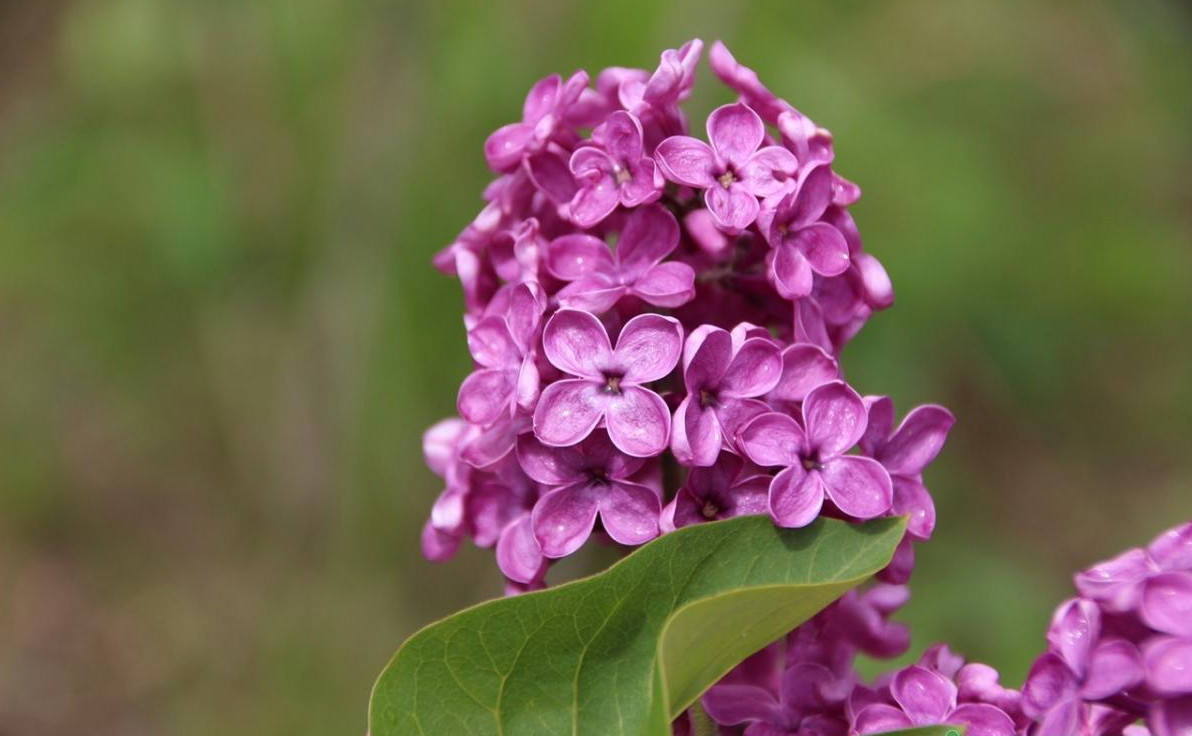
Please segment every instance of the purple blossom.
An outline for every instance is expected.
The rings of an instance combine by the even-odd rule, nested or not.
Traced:
[[[889,686],[890,703],[873,703],[861,709],[856,713],[852,727],[857,734],[870,734],[940,724],[964,725],[968,736],[1014,736],[1017,730],[1012,719],[1000,709],[987,703],[958,703],[958,687],[944,674],[921,665],[912,665],[895,674]]]
[[[742,430],[740,444],[745,455],[759,465],[783,467],[771,484],[769,491],[769,510],[776,522],[785,527],[804,527],[818,516],[825,498],[831,500],[839,510],[850,517],[869,520],[890,510],[892,499],[891,479],[884,467],[872,458],[844,454],[858,443],[865,432],[867,421],[864,403],[859,395],[843,382],[836,381],[819,386],[808,394],[802,406],[802,426],[788,415],[772,412],[756,417]]]
[[[593,133],[592,140],[600,145],[579,147],[571,156],[569,167],[579,186],[568,207],[569,216],[578,225],[585,228],[592,227],[613,212],[618,205],[631,208],[657,200],[661,195],[663,181],[651,158],[644,154],[643,132],[640,121],[627,111],[613,112]]]
[[[736,455],[725,452],[709,467],[696,467],[691,470],[684,485],[679,488],[674,498],[662,511],[662,525],[665,532],[697,523],[746,515],[763,514],[767,512],[767,492],[771,477],[760,469]]]
[[[768,276],[779,294],[786,299],[800,299],[811,294],[815,275],[826,277],[838,276],[848,269],[850,261],[849,246],[843,234],[831,224],[822,220],[832,199],[832,174],[827,165],[811,168],[802,175],[796,189],[785,195],[773,209],[765,208],[759,216],[759,227],[775,250],[768,255]]]
[[[742,230],[753,223],[759,212],[758,198],[772,196],[782,191],[798,167],[794,155],[780,146],[764,146],[765,130],[761,118],[747,105],[739,103],[720,107],[708,117],[707,128],[710,145],[689,136],[673,136],[661,142],[655,152],[655,159],[665,176],[678,184],[704,190],[704,200],[718,226],[728,230]]]
[[[546,324],[543,339],[544,353],[552,365],[572,377],[556,381],[543,390],[534,415],[534,432],[540,441],[549,446],[570,446],[582,441],[603,421],[613,444],[626,455],[648,457],[661,453],[667,445],[670,431],[670,412],[660,396],[642,385],[664,378],[673,370],[680,356],[683,331],[677,319],[655,314],[643,314],[633,318],[623,327],[614,350],[604,326],[592,313],[574,309],[560,309]]]
[[[579,100],[588,83],[588,74],[581,70],[572,75],[565,83],[558,74],[546,77],[534,85],[528,94],[524,103],[522,121],[505,125],[490,135],[483,147],[489,166],[495,171],[508,172],[518,167],[525,156],[539,151],[550,141],[563,134],[573,107]]]
[[[571,282],[557,293],[561,306],[587,310],[594,313],[605,313],[626,296],[634,296],[648,303],[662,307],[678,307],[694,298],[694,271],[688,264],[676,261],[662,262],[679,243],[679,225],[669,211],[657,205],[649,205],[638,209],[628,218],[613,251],[599,238],[585,234],[569,234],[556,239],[550,245],[547,267],[556,278]]]
[[[503,316],[492,315],[481,319],[468,333],[469,349],[479,368],[464,381],[459,391],[457,405],[460,414],[470,422],[483,426],[490,425],[504,417],[511,417],[519,409],[530,411],[537,400],[539,391],[539,374],[536,363],[536,346],[542,315],[545,308],[545,296],[536,285],[524,283],[518,285],[510,296],[507,314]]]
[[[568,447],[549,447],[528,436],[518,442],[517,459],[527,475],[548,489],[534,507],[531,519],[533,534],[543,555],[552,559],[569,555],[581,546],[591,534],[598,517],[609,536],[619,543],[632,546],[642,544],[659,534],[660,491],[634,477],[645,467],[646,460],[619,452],[604,432],[596,432],[578,444]]]
[[[1109,611],[1121,613],[1134,610],[1143,602],[1152,578],[1171,572],[1192,571],[1192,521],[1159,535],[1146,549],[1133,548],[1108,561],[1099,563],[1075,576],[1075,585],[1081,595],[1098,602]],[[1164,596],[1152,593],[1149,599],[1161,609]],[[1171,618],[1159,609],[1148,615],[1156,619]],[[1162,579],[1157,587],[1170,589],[1171,578],[1165,586]]]
[[[711,325],[703,325],[693,330],[686,340],[683,359],[683,373],[687,394],[676,411],[671,447],[678,461],[686,465],[707,466],[715,462],[722,448],[735,450],[735,435],[743,421],[769,409],[762,401],[750,401],[771,391],[781,378],[783,365],[780,350],[768,337],[749,336],[750,324],[740,324],[730,332]]]

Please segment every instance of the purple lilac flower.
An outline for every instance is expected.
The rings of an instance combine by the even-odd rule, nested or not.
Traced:
[[[759,226],[774,249],[769,255],[767,273],[779,295],[791,300],[804,298],[812,292],[815,275],[830,277],[844,273],[849,267],[849,248],[844,235],[831,224],[821,220],[832,199],[832,173],[826,165],[813,168],[802,175],[795,190],[785,195],[773,209],[765,208],[759,216]]]
[[[470,422],[481,426],[490,425],[504,416],[509,418],[519,409],[529,411],[538,399],[540,379],[536,363],[536,346],[541,320],[545,307],[545,296],[536,285],[524,283],[518,285],[511,296],[507,313],[503,316],[494,315],[481,319],[468,333],[468,345],[474,360],[481,366],[464,381],[459,391],[457,404],[460,414]]]
[[[1127,612],[1137,608],[1144,599],[1144,594],[1152,578],[1168,573],[1192,570],[1192,521],[1158,536],[1146,549],[1133,548],[1108,561],[1097,564],[1075,576],[1075,585],[1082,596],[1096,601],[1108,611]]]
[[[544,556],[554,558],[569,555],[581,546],[591,534],[598,516],[604,529],[613,540],[625,545],[640,545],[659,534],[660,489],[642,483],[636,476],[645,467],[646,459],[627,455],[617,450],[606,433],[597,431],[578,444],[568,447],[549,447],[528,436],[518,442],[517,459],[527,475],[548,489],[534,508],[531,519],[532,531]]]
[[[684,346],[683,373],[687,394],[676,411],[670,447],[678,461],[686,465],[707,466],[715,462],[722,449],[735,449],[735,435],[743,420],[769,410],[763,402],[750,400],[768,393],[777,385],[782,373],[783,363],[779,348],[766,336],[748,336],[752,325],[740,324],[730,332],[711,325],[702,325],[691,332]]]
[[[571,156],[569,168],[580,186],[568,206],[569,217],[578,225],[587,228],[598,223],[614,211],[618,205],[631,208],[657,200],[661,195],[663,181],[651,158],[644,154],[643,133],[640,121],[627,111],[615,111],[593,133],[592,140],[599,145],[578,147]]]
[[[684,485],[679,488],[674,497],[661,512],[663,531],[669,531],[696,523],[745,515],[763,514],[767,512],[767,494],[771,476],[737,455],[725,452],[710,466],[692,468]]]
[[[495,171],[508,172],[520,165],[524,156],[540,150],[550,141],[569,131],[566,126],[571,109],[579,100],[588,82],[588,74],[579,70],[565,82],[557,74],[546,77],[535,84],[527,96],[524,104],[522,121],[504,126],[493,133],[484,144],[484,151],[490,167]]]
[[[1014,736],[1017,730],[1011,717],[995,706],[985,703],[959,703],[957,685],[942,673],[921,665],[912,665],[895,674],[889,685],[889,697],[892,702],[875,702],[860,709],[854,716],[852,727],[857,734],[872,734],[939,724],[965,725],[968,736]]]
[[[652,305],[663,307],[678,307],[694,298],[695,273],[689,264],[676,261],[662,262],[679,244],[679,226],[673,215],[658,205],[649,205],[636,210],[628,219],[612,252],[601,239],[585,234],[563,235],[550,244],[547,266],[553,276],[570,283],[558,292],[557,297],[562,306],[603,314],[624,297],[632,295]]]
[[[759,465],[783,467],[771,484],[769,492],[769,511],[778,524],[789,527],[804,527],[818,516],[826,497],[841,511],[852,518],[867,519],[882,515],[890,509],[892,498],[891,480],[885,468],[871,458],[846,454],[864,435],[867,420],[863,400],[847,384],[837,381],[819,386],[808,394],[802,406],[802,425],[786,414],[772,412],[756,417],[742,430],[740,443],[744,454]]]
[[[534,432],[540,441],[550,446],[570,446],[582,441],[603,421],[614,445],[625,454],[637,457],[649,457],[661,453],[668,443],[670,429],[670,412],[660,395],[642,386],[661,379],[672,371],[680,357],[683,329],[676,319],[654,314],[644,314],[633,318],[623,327],[614,350],[603,325],[591,313],[574,309],[560,309],[545,326],[543,341],[545,355],[555,367],[572,377],[556,381],[543,390],[534,415]]]
[[[764,146],[765,130],[761,118],[747,105],[739,103],[718,108],[708,117],[707,128],[710,145],[689,136],[673,136],[661,142],[655,152],[655,159],[665,176],[678,184],[704,190],[704,200],[718,226],[730,230],[742,230],[755,222],[760,206],[757,198],[775,195],[787,187],[787,180],[795,174],[798,165],[793,154],[779,146]]]

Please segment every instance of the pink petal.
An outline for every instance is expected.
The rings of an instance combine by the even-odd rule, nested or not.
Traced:
[[[1042,715],[1032,732],[1036,736],[1072,736],[1085,733],[1081,727],[1083,704],[1080,700],[1070,699],[1062,702]]]
[[[867,410],[867,425],[865,433],[859,443],[862,450],[866,455],[875,456],[883,449],[888,441],[893,430],[895,413],[892,400],[886,396],[864,396],[863,400]]]
[[[741,684],[718,684],[709,689],[702,699],[702,703],[708,715],[717,723],[724,726],[731,726],[758,720],[779,722],[784,718],[782,708],[774,696],[764,688],[755,685]]]
[[[606,415],[608,433],[613,443],[621,452],[634,457],[652,457],[661,453],[668,446],[671,424],[670,412],[662,398],[652,391],[631,386],[622,388],[622,395],[610,397]]]
[[[556,277],[565,281],[574,281],[595,273],[611,274],[615,269],[611,251],[605,242],[592,236],[583,234],[570,234],[554,239],[549,246],[546,265],[549,272]]]
[[[1148,578],[1154,571],[1151,561],[1143,550],[1136,548],[1127,551],[1110,560],[1098,564],[1076,575],[1075,580],[1076,587],[1082,596],[1099,601],[1108,610],[1116,612],[1126,612],[1134,609],[1142,592],[1141,582]]]
[[[782,356],[778,347],[767,339],[753,338],[745,341],[732,359],[720,383],[721,395],[731,398],[749,398],[764,395],[776,386],[781,376],[783,367]]]
[[[857,733],[862,735],[875,734],[908,729],[916,725],[898,708],[885,704],[877,703],[866,707],[859,712],[855,720],[854,729]]]
[[[585,439],[597,425],[603,415],[608,401],[600,386],[582,379],[558,380],[549,385],[542,393],[534,414],[534,432],[540,441],[550,446],[571,446]]]
[[[851,258],[861,276],[865,298],[868,304],[876,309],[883,309],[892,305],[894,301],[894,296],[892,283],[886,271],[878,259],[867,253],[852,253]]]
[[[558,101],[563,84],[561,76],[557,74],[553,74],[536,82],[527,95],[523,105],[523,121],[532,125],[554,110]]]
[[[536,404],[540,393],[541,381],[539,370],[534,355],[529,355],[522,363],[517,373],[515,389],[515,400],[519,408],[528,412],[532,410]]]
[[[772,412],[756,417],[740,430],[740,445],[744,455],[760,466],[801,466],[802,455],[807,450],[805,433],[795,420],[788,416],[776,412]]]
[[[470,353],[477,363],[488,368],[505,368],[521,364],[522,352],[509,331],[506,321],[503,317],[494,315],[482,319],[468,331],[467,339]]]
[[[1158,636],[1146,642],[1143,647],[1147,684],[1157,692],[1171,695],[1184,694],[1192,694],[1192,638],[1181,638]]]
[[[1081,697],[1087,700],[1099,700],[1131,689],[1143,680],[1144,673],[1141,655],[1135,645],[1127,641],[1118,639],[1100,642],[1092,654],[1087,674],[1081,690]],[[1192,685],[1192,673],[1188,682]]]
[[[840,456],[826,462],[820,471],[829,497],[842,512],[857,519],[871,519],[882,515],[889,511],[892,503],[892,484],[889,475],[881,464],[869,458],[858,456]]]
[[[730,334],[721,328],[705,324],[694,329],[686,340],[683,353],[684,375],[685,385],[689,393],[697,393],[703,389],[714,388],[718,386],[732,358],[732,340]]]
[[[561,306],[570,309],[580,310],[594,314],[600,314],[608,311],[628,292],[627,288],[612,281],[604,274],[596,274],[578,279],[558,292],[556,296]]]
[[[814,271],[803,253],[792,240],[784,240],[768,257],[769,264],[768,273],[770,279],[780,296],[789,300],[801,299],[810,294],[814,285]]]
[[[757,197],[764,198],[777,194],[787,187],[793,185],[793,178],[799,166],[793,154],[781,146],[768,146],[757,151],[751,155],[740,171],[745,186]]]
[[[891,510],[894,515],[909,517],[907,530],[910,535],[922,540],[929,539],[934,529],[936,518],[936,513],[933,500],[926,488],[919,481],[901,476],[892,476],[893,498]]]
[[[508,579],[521,583],[530,583],[541,575],[546,562],[533,532],[530,514],[524,514],[502,530],[496,546],[496,560],[501,571]]]
[[[715,156],[711,148],[703,142],[687,136],[672,136],[659,143],[654,152],[654,160],[666,178],[679,184],[700,189],[705,189],[717,185]]]
[[[834,227],[825,223],[814,223],[798,230],[794,238],[795,245],[804,256],[814,271],[823,276],[836,276],[846,271],[850,263],[848,247],[843,235]]]
[[[605,151],[593,146],[581,146],[574,151],[569,160],[569,169],[574,176],[582,180],[590,177],[594,178],[609,175],[618,164]]]
[[[734,452],[739,451],[739,442],[742,429],[755,418],[772,411],[771,407],[764,402],[756,399],[729,399],[721,402],[719,406],[715,408],[726,447]]]
[[[722,161],[743,167],[749,158],[762,144],[765,134],[764,124],[756,112],[743,103],[737,103],[722,106],[713,111],[707,121],[707,132],[712,148]]]
[[[503,369],[485,369],[474,372],[465,379],[460,388],[457,399],[457,408],[461,416],[474,424],[487,425],[499,419],[510,410],[515,388],[516,372]]]
[[[610,114],[604,123],[593,134],[593,138],[598,140],[613,158],[621,165],[636,161],[643,156],[643,136],[641,124],[635,116],[623,110],[619,110]]]
[[[674,318],[651,313],[635,316],[622,329],[611,362],[625,370],[623,381],[630,384],[643,384],[662,379],[674,369],[681,355],[683,343],[683,330],[681,324]]]
[[[718,183],[705,190],[705,202],[717,226],[732,231],[743,230],[753,223],[757,216],[760,208],[757,198],[744,187],[737,184],[730,185],[727,189]]]
[[[568,202],[577,193],[577,186],[564,155],[552,149],[533,154],[526,161],[526,169],[533,184],[556,206]]]
[[[542,552],[546,557],[557,558],[566,556],[578,549],[589,537],[594,526],[598,510],[596,495],[600,489],[594,489],[584,483],[563,487],[548,493],[539,500],[532,511],[531,522],[535,538]]]
[[[662,180],[656,169],[654,162],[650,159],[642,159],[629,165],[629,171],[632,179],[620,186],[620,202],[626,207],[634,207],[657,200],[661,195]]]
[[[432,471],[440,477],[444,477],[457,456],[457,445],[463,438],[468,430],[469,425],[463,420],[454,417],[439,421],[423,433],[423,453],[425,462]]]
[[[544,485],[555,486],[567,485],[579,482],[587,478],[586,470],[587,464],[585,456],[575,447],[552,447],[544,445],[531,435],[527,434],[520,437],[517,442],[517,461],[522,470],[533,480]]]
[[[679,240],[679,225],[673,214],[662,206],[654,204],[636,209],[626,222],[615,247],[616,259],[619,265],[619,275],[627,282],[635,280],[653,266],[659,263],[676,248]]]
[[[812,389],[839,378],[839,368],[834,358],[821,348],[808,342],[791,346],[782,351],[782,373],[778,382],[769,394],[771,398],[792,402],[802,402]]]
[[[490,135],[484,145],[484,151],[488,164],[494,171],[503,172],[511,171],[520,165],[523,154],[533,138],[534,132],[533,127],[522,123],[515,123],[503,126]]]
[[[1166,734],[1172,736],[1189,736],[1192,732],[1192,695],[1186,695],[1182,697],[1166,700],[1154,706],[1147,720],[1151,732],[1158,736]],[[1132,732],[1126,736],[1136,736]]]
[[[835,381],[820,386],[810,392],[806,398],[803,407],[804,422],[810,447],[820,453],[821,460],[844,453],[858,442],[863,435],[867,424],[867,413],[861,397],[844,382]]]
[[[791,210],[783,216],[791,230],[798,230],[819,220],[831,203],[832,195],[832,177],[830,167],[822,164],[808,171],[799,182],[797,192],[784,203]]]
[[[613,361],[613,353],[606,330],[599,320],[589,312],[567,308],[557,310],[544,328],[543,345],[545,356],[556,368],[570,374],[603,381],[601,367]]]
[[[1060,656],[1052,652],[1048,652],[1040,657],[1032,666],[1022,690],[1024,713],[1033,718],[1038,718],[1061,702],[1072,699],[1078,695],[1075,675]]]
[[[506,318],[510,334],[518,346],[520,354],[528,353],[537,341],[537,333],[547,301],[546,293],[536,282],[524,282],[515,286],[509,294],[509,303]]]
[[[1047,639],[1051,649],[1060,655],[1068,666],[1079,676],[1083,676],[1087,671],[1088,664],[1093,648],[1100,636],[1101,626],[1101,612],[1094,602],[1083,599],[1072,599],[1057,609],[1047,633]]]
[[[633,285],[631,291],[648,303],[658,307],[673,308],[690,302],[695,296],[695,272],[687,263],[672,261],[655,266],[643,274]]]
[[[693,466],[709,466],[716,462],[722,446],[722,437],[719,423],[713,410],[709,408],[701,408],[698,396],[688,395],[682,402],[676,412],[671,439],[671,446],[676,458],[681,464]]]
[[[605,530],[614,541],[627,546],[634,546],[642,544],[658,536],[659,530],[660,501],[657,495],[648,488],[638,484],[621,481],[609,484],[600,495],[598,501],[601,519]]]
[[[530,431],[531,421],[529,417],[519,415],[498,420],[491,426],[468,439],[460,449],[460,458],[473,467],[482,468],[492,465],[506,457],[514,448],[520,434]]]
[[[1002,710],[992,705],[983,703],[975,704],[961,704],[947,716],[947,723],[951,725],[962,725],[966,727],[964,732],[966,736],[1013,736],[1017,733],[1014,721]]]
[[[614,179],[611,175],[600,175],[585,180],[568,204],[564,214],[577,225],[584,228],[590,228],[602,221],[615,210],[620,201],[621,196]]]
[[[909,413],[877,457],[891,473],[909,476],[916,476],[935,459],[942,447],[956,418],[945,408],[937,405],[923,405],[916,408]]]
[[[1192,569],[1192,522],[1188,522],[1180,526],[1163,533],[1148,546],[1148,552],[1162,570]]]
[[[1145,583],[1139,612],[1142,619],[1147,625],[1158,631],[1178,636],[1192,637],[1192,572],[1167,572],[1152,577]]]
[[[955,685],[941,674],[917,665],[913,665],[898,672],[894,677],[890,687],[891,695],[915,725],[927,725],[944,723],[947,716],[955,709],[957,692]]]
[[[443,562],[452,558],[458,550],[461,540],[460,536],[446,533],[435,528],[429,520],[423,526],[420,540],[422,553],[425,558],[433,562]]]
[[[806,473],[801,465],[792,465],[779,473],[771,482],[769,489],[768,504],[770,515],[779,526],[791,528],[799,528],[811,523],[819,515],[824,499],[824,489],[819,473]]]

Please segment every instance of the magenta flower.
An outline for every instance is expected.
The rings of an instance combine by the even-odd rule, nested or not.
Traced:
[[[673,370],[680,357],[683,332],[678,320],[655,314],[643,314],[633,318],[623,327],[614,350],[603,324],[591,313],[573,309],[560,309],[547,323],[543,337],[544,353],[552,365],[573,377],[556,381],[543,390],[534,415],[534,433],[543,444],[557,447],[573,445],[588,437],[600,422],[604,421],[613,444],[628,456],[649,457],[661,453],[666,447],[670,432],[670,412],[660,396],[642,385],[664,378]]]
[[[832,225],[821,220],[832,199],[832,175],[828,166],[818,166],[803,175],[796,189],[783,197],[774,210],[764,210],[758,219],[759,227],[774,249],[768,257],[768,276],[778,293],[785,299],[800,299],[812,293],[815,274],[826,277],[841,275],[848,269],[850,261],[849,247],[844,235]]]
[[[809,343],[796,343],[785,348],[782,352],[782,373],[779,381],[765,398],[776,408],[786,410],[794,410],[814,388],[840,378],[839,364],[831,355],[819,346]]]
[[[1096,601],[1108,611],[1121,613],[1135,610],[1142,604],[1144,618],[1159,622],[1172,619],[1174,611],[1166,610],[1165,602],[1178,602],[1180,596],[1167,596],[1162,591],[1178,589],[1180,577],[1169,577],[1164,574],[1192,571],[1192,521],[1159,535],[1146,549],[1131,549],[1108,561],[1099,563],[1075,576],[1075,584],[1081,595]],[[1152,587],[1151,580],[1157,576],[1160,581]],[[1167,630],[1161,625],[1154,628]]]
[[[970,736],[1014,736],[1016,729],[1013,720],[999,708],[985,703],[958,703],[958,689],[950,679],[941,673],[920,665],[913,665],[898,672],[890,683],[890,695],[894,704],[875,703],[861,709],[855,716],[854,731],[859,734],[871,734],[940,724],[963,725]]]
[[[1153,636],[1142,645],[1143,664],[1147,686],[1153,691],[1164,696],[1171,697],[1192,695],[1192,637]]]
[[[601,239],[585,234],[572,234],[556,238],[550,245],[547,268],[556,278],[572,282],[557,293],[560,305],[600,313],[610,310],[622,297],[631,295],[658,307],[677,307],[691,300],[695,294],[694,285],[695,275],[692,267],[679,261],[662,262],[679,243],[679,225],[669,211],[657,205],[650,205],[635,210],[626,223],[612,252]]]
[[[711,145],[687,136],[673,136],[661,142],[655,152],[655,160],[667,178],[682,185],[705,190],[704,200],[718,226],[730,230],[743,230],[754,222],[760,209],[758,199],[781,193],[799,166],[793,154],[779,146],[763,146],[765,139],[764,124],[755,111],[743,103],[721,106],[708,117],[707,130]]]
[[[562,448],[546,446],[530,437],[523,438],[518,444],[517,457],[526,474],[548,489],[535,506],[531,518],[533,534],[543,554],[550,558],[564,557],[577,550],[589,538],[598,517],[609,536],[619,543],[631,546],[639,545],[657,536],[660,507],[659,490],[637,481],[633,476],[643,469],[646,461],[617,451],[605,433],[597,432],[575,446]]]
[[[834,692],[837,678],[826,666],[817,663],[799,662],[784,671],[776,691],[761,684],[727,682],[713,686],[703,697],[702,703],[709,716],[721,726],[746,725],[745,736],[844,736],[848,726]]]
[[[772,412],[754,418],[741,432],[740,446],[744,454],[759,465],[785,467],[772,481],[769,491],[769,510],[777,524],[787,527],[802,527],[817,518],[826,496],[844,514],[859,519],[875,518],[889,511],[892,501],[891,478],[881,464],[871,458],[843,454],[858,443],[864,434],[867,422],[865,407],[861,397],[845,383],[837,381],[819,386],[808,394],[802,406],[802,426],[788,415]]]
[[[574,136],[566,126],[572,109],[580,99],[588,83],[588,74],[581,70],[572,75],[565,83],[559,75],[555,74],[541,80],[532,87],[524,103],[522,121],[503,126],[489,136],[484,145],[484,151],[489,165],[494,171],[509,172],[517,168],[525,156],[543,149],[547,143],[564,132]]]
[[[766,337],[747,337],[750,325],[742,324],[730,332],[711,325],[702,325],[691,332],[685,344],[683,362],[687,394],[676,411],[671,447],[679,462],[687,465],[708,466],[715,462],[722,448],[735,451],[735,435],[742,421],[768,410],[760,401],[750,402],[760,408],[750,411],[747,400],[764,395],[776,386],[782,373],[782,358],[778,347]]]
[[[767,512],[767,492],[771,477],[759,468],[731,453],[722,453],[713,465],[706,467],[696,467],[691,470],[684,485],[680,487],[674,498],[662,511],[662,530],[669,531],[697,523],[746,515],[763,514]]]
[[[593,132],[592,140],[600,146],[584,146],[575,150],[570,159],[570,170],[580,186],[568,206],[569,217],[579,226],[588,228],[598,223],[614,211],[618,205],[630,208],[654,201],[660,197],[663,182],[651,158],[644,154],[642,126],[637,118],[625,111],[616,111]]]
[[[907,415],[897,429],[893,431],[894,409],[892,401],[887,397],[866,397],[865,401],[868,409],[867,429],[860,442],[862,451],[882,464],[890,474],[893,484],[893,513],[897,515],[909,515],[908,532],[916,538],[925,540],[930,537],[935,525],[935,509],[933,501],[922,481],[922,473],[940,452],[955,421],[954,416],[946,408],[936,405],[918,406]]]
[[[539,374],[535,361],[538,332],[545,305],[545,296],[535,283],[518,284],[510,296],[506,316],[489,315],[480,320],[468,333],[469,350],[480,368],[472,373],[460,387],[457,404],[460,414],[471,423],[487,426],[504,417],[512,417],[518,408],[528,411],[533,408],[539,394]]]

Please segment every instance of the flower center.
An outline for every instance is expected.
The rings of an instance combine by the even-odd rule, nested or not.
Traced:
[[[614,175],[615,183],[619,186],[629,183],[633,177],[630,171],[623,167],[617,167]]]
[[[613,374],[606,374],[605,379],[606,381],[603,390],[605,394],[620,395],[621,393],[621,382],[623,378],[623,375]]]
[[[726,191],[737,179],[733,171],[730,168],[718,177],[718,182]]]
[[[815,457],[803,457],[801,461],[803,466],[806,471],[820,470],[823,466]]]
[[[712,500],[705,500],[700,510],[701,514],[705,519],[714,520],[721,510]]]
[[[700,408],[709,408],[717,405],[718,401],[715,393],[709,389],[701,389],[699,393]]]

